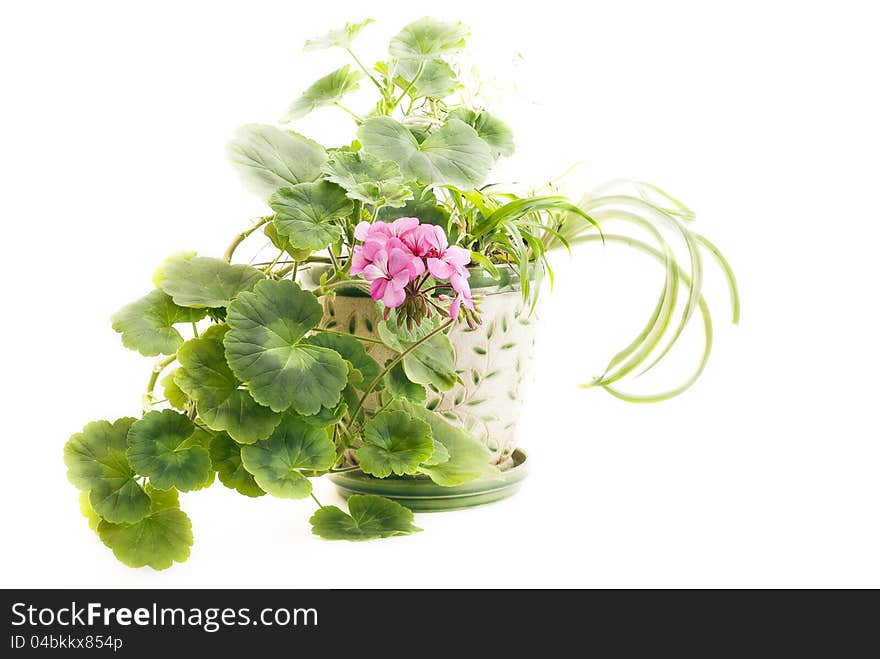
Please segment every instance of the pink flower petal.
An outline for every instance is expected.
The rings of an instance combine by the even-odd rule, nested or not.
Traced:
[[[448,280],[456,271],[453,266],[438,258],[427,258],[427,267],[432,276],[439,280]]]

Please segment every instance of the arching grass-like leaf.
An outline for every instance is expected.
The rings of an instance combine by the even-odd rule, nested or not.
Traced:
[[[373,19],[367,19],[358,23],[346,23],[344,27],[340,29],[333,30],[322,36],[306,41],[304,48],[305,51],[313,51],[336,47],[345,49],[349,49],[353,41],[361,31],[365,27],[374,22]]]
[[[292,247],[299,249],[321,250],[342,238],[338,220],[351,214],[354,206],[341,187],[325,180],[313,183],[305,183],[277,190],[269,200],[269,204],[277,214],[274,223],[278,232],[287,239]]]
[[[482,184],[494,161],[489,145],[479,137],[474,129],[458,119],[451,119],[430,135],[420,144],[406,127],[390,117],[374,117],[364,122],[359,128],[358,135],[365,151],[383,159],[398,163],[404,175],[426,184],[441,185],[451,185],[465,189],[477,187]]]
[[[177,355],[182,367],[177,372],[175,380],[180,388],[196,402],[196,408],[200,417],[208,427],[214,430],[227,432],[236,442],[251,443],[268,437],[280,421],[280,414],[256,402],[227,364],[223,342],[228,326],[215,324],[199,337],[184,344]]]
[[[89,492],[91,506],[102,518],[115,522],[133,523],[143,518],[149,511],[150,505],[149,497],[134,479],[135,474],[126,457],[128,431],[136,419],[126,417],[112,423],[102,420],[87,424],[81,433],[74,434],[64,447],[64,462],[68,469],[67,476],[71,483],[81,490]]]
[[[241,455],[244,466],[254,477],[257,484],[264,490],[275,497],[296,499],[308,497],[312,490],[311,482],[301,471],[323,471],[331,468],[336,458],[335,446],[323,430],[307,424],[293,415],[286,415],[270,437],[255,444],[242,447]]]
[[[313,534],[328,540],[342,540],[357,541],[411,534],[423,530],[413,524],[414,515],[409,509],[389,499],[375,495],[353,495],[348,499],[349,515],[336,506],[324,506],[314,513],[310,520]]]
[[[136,350],[145,356],[168,355],[174,354],[184,340],[174,325],[178,323],[188,323],[198,321],[206,315],[204,310],[180,307],[174,303],[170,296],[160,290],[153,290],[142,298],[125,306],[111,318],[113,330],[120,333],[124,347]]]
[[[118,560],[129,567],[137,568],[147,566],[157,570],[167,569],[175,562],[183,562],[188,558],[193,541],[192,526],[188,516],[179,509],[177,492],[173,490],[163,492],[148,486],[150,504],[148,514],[136,523],[130,524],[117,524],[101,521],[97,530],[99,536],[103,543],[112,550]]]
[[[452,69],[443,59],[428,59],[426,60],[401,60],[397,65],[395,82],[401,89],[408,90],[408,94],[412,99],[425,98],[443,99],[453,93],[460,86]]]
[[[506,123],[484,111],[479,113],[466,108],[457,108],[451,112],[449,116],[460,120],[474,128],[480,138],[484,140],[490,147],[495,159],[501,156],[510,157],[514,152],[513,131]]]
[[[232,265],[221,259],[202,257],[176,260],[167,263],[164,270],[165,276],[161,283],[162,290],[172,298],[177,305],[185,307],[204,308],[226,307],[241,292],[251,290],[257,282],[265,278],[264,274],[251,266],[240,264]]]
[[[405,26],[390,42],[390,53],[399,60],[415,59],[413,60],[433,59],[439,56],[456,53],[464,48],[469,34],[468,28],[459,22],[442,22],[428,17],[424,17]]]
[[[366,473],[381,478],[394,474],[401,475],[417,473],[420,464],[430,458],[433,452],[433,444],[430,425],[401,411],[386,411],[369,420],[364,427],[364,445],[357,450],[357,457],[362,470]]]
[[[337,103],[347,94],[357,90],[362,76],[360,72],[350,70],[350,65],[345,65],[312,84],[290,107],[284,121],[299,119],[307,115],[312,111],[320,107],[331,106]]]
[[[166,490],[172,488],[184,491],[196,490],[205,483],[211,473],[211,461],[208,451],[200,444],[201,435],[188,417],[174,410],[150,411],[131,426],[128,437],[127,459],[137,472],[150,478],[150,482],[158,489]]]
[[[239,128],[227,149],[230,160],[238,169],[245,187],[263,199],[267,199],[279,188],[314,181],[320,177],[322,167],[327,158],[326,150],[319,144],[296,133],[283,131],[268,125],[250,124]]]
[[[367,153],[340,151],[334,154],[323,168],[327,180],[342,187],[350,199],[357,200],[375,206],[403,207],[407,201],[413,199],[413,192],[406,184],[398,164],[380,159]]]
[[[241,445],[236,442],[226,433],[219,433],[213,438],[209,450],[213,468],[217,473],[219,480],[225,487],[236,490],[242,495],[255,498],[265,495],[264,491],[258,486],[252,474],[244,468],[241,457]]]
[[[265,280],[256,285],[253,292],[243,293],[228,307],[227,322],[230,328],[224,339],[228,364],[237,377],[248,385],[253,399],[279,413],[291,408],[303,416],[317,414],[322,407],[333,408],[339,402],[342,390],[347,385],[348,369],[345,361],[336,351],[306,343],[303,339],[306,333],[315,327],[323,315],[322,307],[314,295],[288,280],[278,281]]]
[[[438,464],[433,464],[435,460],[429,460],[420,467],[420,472],[426,474],[436,483],[442,486],[455,486],[478,478],[497,476],[499,470],[490,464],[491,456],[490,450],[463,429],[449,423],[433,412],[420,405],[416,405],[402,400],[397,400],[389,405],[389,410],[400,410],[427,423],[431,428],[433,439],[444,446],[448,454],[448,459]]]
[[[459,379],[455,371],[455,353],[449,338],[444,333],[439,333],[414,348],[402,361],[405,374],[410,381],[424,385],[432,385],[442,392],[452,388]],[[438,323],[436,318],[424,319],[420,327],[415,326],[410,331],[405,326],[397,327],[395,322],[381,321],[377,329],[384,344],[398,352],[404,352],[437,327]]]

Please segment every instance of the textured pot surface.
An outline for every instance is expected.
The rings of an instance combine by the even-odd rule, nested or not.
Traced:
[[[517,444],[517,423],[521,410],[524,387],[529,376],[537,326],[536,314],[529,316],[527,307],[524,311],[522,297],[518,284],[478,288],[473,290],[482,311],[482,325],[472,330],[462,324],[456,325],[449,335],[456,354],[456,368],[463,383],[446,392],[441,392],[429,387],[428,406],[450,421],[468,430],[493,452],[492,462],[503,469],[512,466],[512,456]],[[337,295],[333,300],[325,300],[325,317],[322,326],[345,332],[378,338],[377,326],[380,321],[375,303],[370,297]],[[378,344],[368,344],[368,352],[381,364],[394,355],[390,349]]]

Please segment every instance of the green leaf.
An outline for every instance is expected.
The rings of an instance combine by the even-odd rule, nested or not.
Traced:
[[[161,288],[161,284],[165,277],[165,267],[170,263],[180,260],[189,260],[197,256],[197,252],[193,251],[186,251],[173,254],[164,260],[163,262],[155,271],[152,278],[153,285],[157,288]]]
[[[433,439],[433,451],[430,457],[423,462],[423,466],[436,466],[448,462],[450,458],[450,454],[445,445]]]
[[[322,331],[307,338],[304,343],[330,349],[336,352],[362,374],[363,378],[362,384],[368,385],[377,377],[381,370],[379,365],[373,358],[369,356],[359,340],[351,336],[334,332]],[[376,388],[381,389],[381,386]]]
[[[277,190],[269,200],[269,204],[277,214],[274,222],[278,233],[287,238],[291,246],[298,249],[320,250],[325,248],[331,243],[339,241],[341,237],[341,230],[337,221],[351,214],[353,210],[353,204],[346,196],[344,190],[335,184],[324,181],[312,183],[305,183]]]
[[[366,120],[359,128],[358,135],[365,151],[385,160],[390,160],[398,163],[404,175],[427,184],[440,185],[450,185],[464,189],[475,188],[482,184],[494,161],[489,145],[479,137],[474,129],[458,119],[452,118],[430,135],[420,144],[406,127],[390,117],[375,117]]]
[[[267,200],[277,189],[318,179],[327,156],[325,149],[317,143],[293,132],[279,130],[269,125],[251,124],[240,128],[227,148],[229,157],[239,171],[243,183],[248,190]]]
[[[432,385],[442,392],[451,389],[459,379],[455,371],[455,353],[449,338],[444,333],[439,333],[419,345],[402,359],[403,367],[408,380],[418,384]],[[387,346],[398,352],[403,352],[411,347],[437,327],[437,319],[424,319],[420,327],[414,326],[411,331],[404,326],[397,327],[393,319],[380,322],[378,329],[380,337]]]
[[[350,71],[350,65],[346,65],[315,82],[291,105],[286,116],[283,121],[288,121],[304,117],[316,108],[333,105],[339,102],[345,95],[358,89],[362,74],[357,71]]]
[[[190,399],[180,388],[175,381],[178,370],[175,370],[168,373],[160,382],[161,386],[163,387],[164,395],[169,404],[174,408],[182,411],[186,409]]]
[[[425,97],[439,99],[445,98],[451,94],[460,86],[452,69],[446,62],[440,59],[424,60],[422,71],[415,83],[411,85],[417,74],[422,61],[416,60],[403,60],[398,63],[396,71],[397,75],[395,82],[401,89],[409,88],[408,95],[413,98],[421,98]]]
[[[145,356],[168,355],[174,354],[183,341],[181,334],[174,327],[175,323],[194,322],[204,317],[205,311],[185,308],[175,304],[167,294],[160,290],[153,290],[142,298],[124,307],[111,318],[113,330],[120,333],[124,347],[136,350]]]
[[[127,457],[131,465],[137,472],[150,478],[151,484],[162,490],[173,488],[183,491],[195,490],[205,483],[211,473],[211,461],[208,451],[197,441],[202,433],[196,434],[196,427],[186,415],[170,409],[159,411],[151,411],[132,425],[129,432]]]
[[[428,476],[436,483],[442,486],[455,486],[482,477],[498,476],[498,470],[490,464],[491,452],[481,443],[466,431],[445,421],[435,413],[419,405],[415,405],[405,401],[399,400],[392,403],[389,408],[403,411],[426,422],[431,427],[433,439],[445,447],[449,455],[448,460],[433,465],[426,463],[421,466],[420,471]]]
[[[303,261],[312,253],[312,249],[298,249],[292,246],[287,238],[279,234],[273,221],[266,224],[263,230],[264,234],[272,243],[278,249],[284,251],[297,261]]]
[[[486,142],[492,151],[493,157],[497,159],[501,155],[508,157],[514,154],[513,132],[507,124],[486,112],[478,113],[466,108],[459,108],[452,111],[449,116],[460,120],[474,128],[480,138]]]
[[[342,399],[339,404],[334,408],[322,407],[320,412],[314,415],[301,417],[303,421],[309,425],[321,428],[326,428],[340,422],[348,411],[348,404]]]
[[[401,475],[418,473],[419,464],[430,458],[433,451],[433,444],[430,425],[401,411],[383,412],[369,420],[364,427],[364,445],[357,450],[357,457],[362,470],[373,476],[384,478],[392,473]]]
[[[324,168],[326,179],[344,188],[348,197],[372,205],[385,205],[393,207],[403,207],[408,200],[413,198],[412,190],[406,184],[398,164],[380,159],[372,155],[361,152],[338,151],[331,156]]]
[[[258,486],[252,474],[245,469],[241,457],[241,445],[236,442],[226,433],[220,433],[214,437],[209,449],[213,469],[217,472],[220,482],[226,487],[237,491],[244,496],[255,497],[263,496],[265,492]]]
[[[285,415],[280,424],[269,438],[241,448],[241,457],[245,468],[254,475],[256,483],[264,490],[275,497],[297,499],[309,496],[312,489],[310,481],[299,470],[322,471],[331,469],[336,457],[334,444],[323,430],[307,424],[294,415]]]
[[[133,524],[116,524],[101,520],[97,530],[102,542],[112,550],[117,559],[127,566],[136,568],[148,566],[156,570],[168,569],[175,562],[183,562],[188,558],[193,541],[191,520],[180,510],[176,491],[161,492],[148,486],[150,505],[148,514],[141,520]]]
[[[336,47],[346,49],[350,48],[352,42],[363,28],[374,22],[373,19],[367,19],[359,23],[346,23],[344,28],[333,30],[321,37],[306,41],[304,48],[305,51],[312,51]]]
[[[432,59],[438,56],[456,53],[465,47],[469,31],[461,22],[441,22],[428,17],[424,17],[405,26],[390,42],[390,53],[399,60],[416,59],[414,60]]]
[[[161,283],[162,290],[173,298],[175,304],[185,307],[206,308],[226,307],[241,292],[251,290],[258,281],[264,279],[264,274],[252,266],[240,264],[232,265],[221,259],[202,257],[198,257],[186,260],[182,259],[169,262],[165,267],[165,277]]]
[[[378,219],[386,222],[390,222],[401,217],[416,217],[423,223],[438,225],[446,229],[450,213],[442,206],[438,204],[437,199],[433,191],[429,188],[412,182],[409,186],[413,194],[413,198],[400,208],[384,207],[379,210]]]
[[[314,513],[310,520],[313,534],[328,540],[344,540],[357,541],[411,534],[423,530],[413,524],[414,517],[411,510],[389,499],[375,495],[353,495],[348,499],[349,515],[335,506],[324,506]]]
[[[427,396],[426,389],[423,385],[415,383],[409,380],[404,371],[402,363],[398,362],[385,374],[384,379],[385,387],[389,395],[395,398],[404,398],[413,402],[420,403],[424,403]]]
[[[230,329],[224,340],[228,364],[237,377],[248,385],[254,399],[278,413],[291,408],[303,416],[315,415],[322,407],[335,408],[348,379],[348,369],[345,361],[336,351],[306,343],[303,338],[323,317],[323,309],[316,297],[289,280],[273,281],[266,280],[258,283],[253,292],[244,293],[229,306],[227,320]]]
[[[97,532],[97,529],[101,519],[90,503],[89,491],[81,491],[79,494],[79,505],[81,514],[86,518],[90,529]]]
[[[103,518],[113,522],[136,522],[148,513],[150,506],[149,497],[134,479],[134,473],[126,457],[128,431],[136,419],[126,417],[111,423],[102,420],[87,424],[81,433],[74,434],[64,447],[64,462],[68,469],[67,476],[71,483],[81,490],[89,492],[91,506]]]
[[[251,443],[268,437],[280,421],[280,415],[255,401],[247,390],[241,388],[241,382],[227,364],[223,340],[229,328],[224,325],[214,325],[199,337],[184,344],[177,355],[182,367],[177,371],[176,380],[179,387],[195,401],[199,416],[209,428],[219,431],[226,431],[236,442]]]

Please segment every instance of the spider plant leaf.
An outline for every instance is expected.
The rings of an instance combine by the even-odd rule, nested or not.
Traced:
[[[473,251],[471,253],[471,260],[477,263],[486,269],[486,270],[493,279],[497,279],[501,276],[495,264],[481,253]]]
[[[729,263],[717,247],[702,235],[697,234],[693,234],[695,239],[709,251],[712,256],[716,259],[724,274],[729,288],[732,307],[732,324],[738,324],[740,317],[740,299],[736,279],[733,271]]]
[[[483,219],[474,229],[473,236],[479,238],[494,230],[500,223],[506,220],[519,218],[534,212],[547,211],[567,211],[581,218],[598,230],[601,236],[601,230],[596,222],[590,217],[586,211],[568,201],[564,196],[537,196],[517,199],[509,202],[500,207]]]

